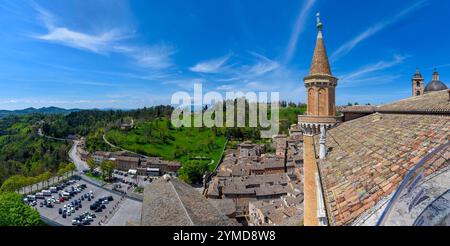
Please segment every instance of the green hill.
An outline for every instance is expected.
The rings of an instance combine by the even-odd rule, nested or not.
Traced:
[[[167,160],[175,160],[179,161],[183,164],[193,160],[200,160],[207,163],[212,170],[219,160],[226,140],[224,136],[215,133],[212,129],[206,128],[173,128],[169,120],[162,118],[156,120],[144,123],[140,123],[133,129],[129,131],[124,131],[117,129],[111,130],[106,133],[107,140],[118,146],[144,155],[161,157]]]

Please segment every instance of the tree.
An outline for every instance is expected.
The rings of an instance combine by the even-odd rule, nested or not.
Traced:
[[[100,165],[100,170],[101,168],[102,175],[105,180],[110,180],[112,177],[113,172],[116,167],[115,163],[113,161],[107,160],[105,161],[103,161]]]
[[[209,170],[208,163],[204,161],[189,161],[191,162],[184,163],[179,171],[179,177],[184,181],[191,184],[193,183],[197,183],[202,182],[204,173]]]
[[[4,193],[0,193],[0,226],[34,226],[43,225],[43,223],[40,219],[39,213],[33,209],[22,202],[22,197],[18,194],[10,192],[6,192]]]
[[[97,164],[94,160],[90,158],[90,159],[87,160],[87,164],[89,168],[91,173],[93,173],[96,168],[97,168]]]

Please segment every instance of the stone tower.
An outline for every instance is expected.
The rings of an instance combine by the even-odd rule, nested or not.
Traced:
[[[424,94],[424,79],[419,70],[420,69],[417,69],[412,79],[413,96],[420,96]]]
[[[326,158],[326,136],[325,131],[342,121],[342,116],[336,116],[335,99],[335,90],[338,79],[332,76],[331,70],[323,38],[323,25],[320,19],[320,15],[318,12],[317,17],[317,23],[318,33],[309,75],[304,78],[304,82],[307,93],[307,115],[298,115],[298,122],[304,136],[303,150],[304,164],[303,168],[304,180],[304,225],[309,226],[328,225],[325,206],[323,198],[318,167],[319,162],[316,157]],[[315,147],[316,145],[314,136],[321,133],[320,142],[320,151],[318,152]]]
[[[317,23],[318,33],[311,66],[309,75],[304,78],[304,82],[307,93],[307,116],[299,116],[299,124],[306,135],[316,135],[320,133],[320,128],[324,127],[328,129],[340,122],[341,117],[336,117],[335,96],[335,87],[336,89],[338,79],[332,75],[322,33],[323,26],[318,13]]]

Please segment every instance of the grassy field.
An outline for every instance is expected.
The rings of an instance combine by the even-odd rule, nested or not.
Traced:
[[[108,131],[106,134],[107,140],[114,144],[121,147],[144,155],[161,157],[167,160],[175,160],[179,161],[183,164],[192,160],[198,160],[208,162],[210,169],[214,168],[219,160],[226,140],[225,136],[216,136],[212,130],[207,128],[172,128],[166,119],[159,119],[152,122],[143,123],[139,123],[136,128],[129,131],[124,131],[117,129]]]

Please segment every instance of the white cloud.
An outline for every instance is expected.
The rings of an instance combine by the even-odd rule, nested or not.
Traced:
[[[354,48],[360,43],[370,37],[381,31],[387,27],[393,24],[409,13],[423,6],[426,0],[421,0],[411,5],[393,17],[389,19],[380,22],[370,27],[363,32],[358,35],[341,46],[332,54],[331,59],[334,61],[349,53]]]
[[[300,34],[304,31],[305,27],[305,23],[307,23],[306,19],[310,15],[312,8],[316,1],[317,0],[305,0],[304,4],[300,10],[290,37],[289,41],[285,54],[284,59],[284,63],[289,63],[294,55],[297,48],[297,44],[299,39]]]
[[[357,70],[340,76],[340,83],[339,88],[348,88],[362,86],[375,85],[388,84],[393,82],[401,77],[398,73],[394,74],[381,74],[377,72],[391,68],[403,63],[407,57],[407,56],[396,55],[392,60],[386,61],[380,61],[376,63],[367,65]]]
[[[165,45],[151,45],[141,46],[125,44],[124,41],[134,37],[133,33],[126,32],[122,29],[116,28],[108,29],[98,33],[88,33],[71,29],[58,23],[57,17],[37,4],[31,4],[38,14],[38,18],[47,29],[47,33],[43,35],[34,35],[34,38],[74,48],[88,51],[100,54],[117,53],[124,55],[134,60],[138,65],[142,67],[156,70],[160,69],[164,69],[172,66],[171,56],[176,52],[171,46]]]
[[[258,62],[252,66],[251,65],[246,73],[252,76],[259,76],[265,74],[274,70],[280,67],[279,63],[264,56],[254,52],[249,52],[258,59]]]
[[[404,62],[404,60],[408,57],[399,55],[395,55],[393,60],[389,61],[380,61],[374,64],[371,64],[364,67],[358,70],[345,75],[343,75],[341,80],[346,81],[350,81],[362,78],[363,77],[374,72],[393,67]]]
[[[91,35],[79,32],[74,31],[64,27],[57,27],[49,30],[48,34],[36,36],[36,38],[68,46],[75,48],[86,50],[97,53],[102,53],[110,51],[113,49],[115,43],[125,38],[121,33],[115,30],[107,31],[107,32],[95,35]]]
[[[268,74],[275,71],[281,67],[278,62],[256,52],[249,51],[248,53],[252,56],[253,63],[247,65],[239,66],[227,66],[226,69],[222,69],[223,75],[221,78],[215,78],[216,81],[222,82],[245,81],[257,78]]]
[[[162,69],[167,68],[172,66],[173,64],[171,60],[171,56],[176,52],[172,47],[164,45],[154,45],[156,46],[151,46],[140,49],[132,49],[129,51],[136,60],[137,64],[141,66],[146,68],[157,69]]]
[[[218,58],[213,59],[206,61],[201,62],[190,68],[191,71],[201,73],[219,73],[224,71],[222,70],[226,68],[226,66],[225,65],[230,58],[231,58],[231,54],[228,54],[228,55]]]

